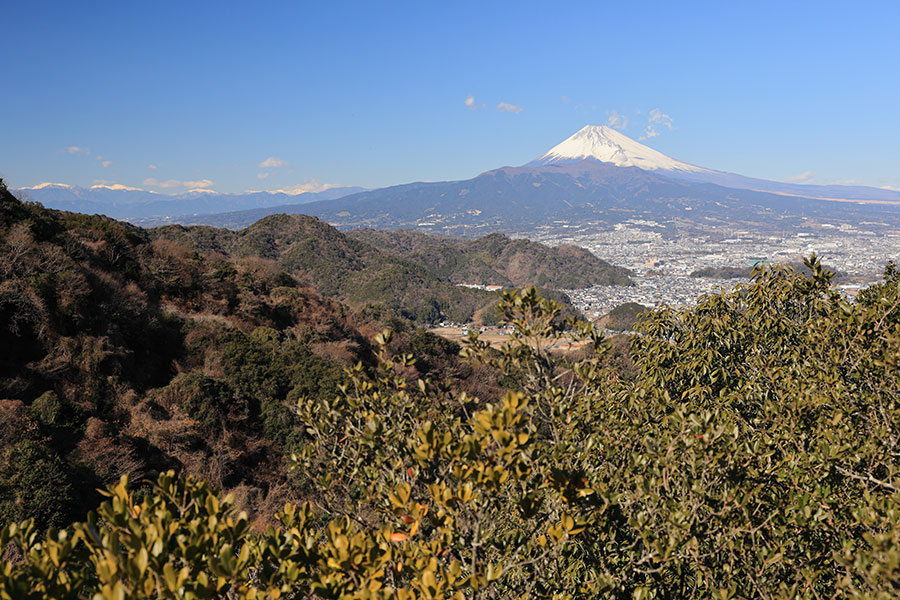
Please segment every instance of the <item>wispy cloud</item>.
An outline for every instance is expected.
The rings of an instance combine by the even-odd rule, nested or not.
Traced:
[[[650,111],[648,119],[648,123],[645,130],[645,134],[639,139],[643,140],[652,138],[658,136],[661,128],[665,128],[671,131],[674,127],[672,117],[662,112],[657,108]]]
[[[157,165],[153,164],[149,164],[148,163],[147,168],[151,170],[156,170],[158,169]]]
[[[510,112],[516,114],[522,112],[523,108],[519,106],[504,102],[499,102],[497,106],[498,110],[502,112]]]
[[[145,191],[141,188],[132,187],[120,184],[105,180],[94,180],[94,185],[91,186],[91,189],[125,190],[126,191]]]
[[[266,172],[262,172],[264,173],[259,173],[257,174],[257,178],[260,180],[264,180],[268,178],[270,175],[270,173]]]
[[[101,160],[101,166],[104,168],[108,168],[113,164],[112,161],[108,160]]]
[[[464,101],[465,106],[469,108],[470,110],[475,111],[481,109],[486,109],[487,105],[483,103],[479,104],[476,101],[473,95],[469,94]]]
[[[619,114],[617,111],[613,110],[607,112],[608,117],[607,121],[607,125],[615,129],[622,130],[626,129],[628,125],[629,120],[627,116]]]
[[[305,183],[274,190],[268,190],[274,193],[283,193],[291,195],[297,195],[307,193],[318,192],[341,186],[334,184],[324,184],[314,178],[310,178]]]
[[[812,171],[806,171],[801,173],[788,177],[786,181],[791,182],[796,182],[807,181],[811,179],[816,173]]]
[[[183,186],[183,182],[179,180],[169,179],[171,180],[160,181],[154,178],[147,178],[143,180],[143,185],[151,187],[168,188],[181,187]]]
[[[65,153],[76,155],[90,155],[90,150],[86,148],[77,146],[69,146],[64,149]]]
[[[287,165],[287,163],[281,159],[277,157],[272,156],[261,162],[258,165],[259,168],[278,168],[283,167]]]
[[[143,181],[143,185],[151,187],[163,188],[167,189],[181,187],[192,189],[204,189],[211,188],[214,184],[214,182],[208,179],[188,181],[184,181],[172,179],[161,181],[154,178],[148,178]]]
[[[208,179],[202,179],[204,180],[184,181],[183,183],[184,187],[195,189],[204,189],[211,188],[214,184],[214,182]]]

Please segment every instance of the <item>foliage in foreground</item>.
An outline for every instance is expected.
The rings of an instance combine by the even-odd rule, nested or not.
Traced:
[[[410,388],[402,374],[414,357],[384,355],[377,376],[351,369],[341,399],[297,398],[294,412],[303,434],[292,457],[295,477],[312,502],[282,511],[280,526],[253,533],[244,517],[203,483],[166,474],[151,492],[138,498],[122,481],[95,517],[66,530],[39,535],[27,522],[0,533],[22,557],[2,564],[0,597],[122,597],[519,598],[731,598],[896,597],[900,591],[900,389],[900,277],[889,267],[885,283],[865,291],[857,303],[846,303],[830,285],[831,274],[813,258],[808,277],[783,268],[758,270],[751,283],[703,299],[694,309],[653,311],[633,339],[637,377],[625,382],[603,367],[603,344],[589,325],[559,320],[559,307],[528,290],[505,294],[500,309],[516,330],[507,346],[495,352],[473,336],[463,353],[502,372],[517,389],[490,406],[426,380]],[[578,361],[561,360],[552,351],[570,335],[597,351]]]

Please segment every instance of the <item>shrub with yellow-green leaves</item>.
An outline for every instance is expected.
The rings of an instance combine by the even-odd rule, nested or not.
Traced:
[[[350,368],[340,398],[299,397],[291,408],[299,432],[290,460],[297,489],[309,502],[282,510],[279,526],[251,532],[246,517],[202,482],[166,473],[149,493],[137,496],[121,482],[95,517],[67,529],[39,533],[28,522],[3,530],[0,541],[18,549],[0,570],[0,597],[193,598],[737,598],[897,597],[900,590],[900,280],[890,268],[885,281],[849,303],[831,285],[831,274],[813,257],[807,277],[789,269],[760,269],[750,283],[701,299],[694,309],[658,309],[645,316],[632,344],[637,374],[625,382],[604,366],[604,342],[589,324],[562,320],[559,306],[526,289],[503,294],[499,311],[514,328],[507,345],[494,350],[473,335],[462,353],[497,372],[513,389],[492,405],[454,392],[442,381],[409,379],[413,355],[388,356],[389,332],[379,336],[383,357],[377,373]],[[559,354],[571,341],[579,352]]]

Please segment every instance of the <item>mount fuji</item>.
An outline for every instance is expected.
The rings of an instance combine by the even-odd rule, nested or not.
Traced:
[[[676,160],[636,141],[608,126],[586,126],[527,166],[538,166],[591,160],[623,167],[635,167],[661,175],[691,181],[717,184],[726,187],[769,192],[802,197],[837,200],[858,200],[900,202],[900,192],[891,190],[861,186],[851,186],[796,184],[757,179],[731,173],[704,168]]]
[[[527,166],[539,166],[587,160],[592,160],[621,167],[635,167],[649,171],[672,171],[688,173],[709,173],[709,170],[673,159],[632,139],[612,128],[604,126],[586,126],[562,142],[534,161],[530,162]]]

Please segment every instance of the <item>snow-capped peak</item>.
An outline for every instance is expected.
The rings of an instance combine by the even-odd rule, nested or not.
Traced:
[[[60,183],[46,182],[34,186],[21,188],[23,190],[38,190],[48,188],[57,188],[72,189],[76,186]]]
[[[629,166],[647,170],[674,170],[696,172],[707,172],[708,170],[673,159],[634,140],[609,126],[588,126],[583,128],[539,158],[531,164],[546,164],[566,161],[590,159],[625,167]]]

